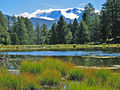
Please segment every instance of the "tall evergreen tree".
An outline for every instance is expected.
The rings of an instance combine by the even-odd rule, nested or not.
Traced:
[[[56,44],[57,42],[57,33],[56,28],[56,24],[55,22],[52,26],[50,33],[51,33],[50,42],[50,44]]]
[[[107,1],[103,6],[102,10],[101,14],[102,12],[101,17],[101,29],[102,35],[106,36],[104,37],[106,38],[103,37],[103,41],[105,41],[111,38],[117,38],[115,37],[120,36],[120,28],[119,30],[120,26],[119,23],[120,25],[120,1],[118,0],[107,0]]]
[[[43,35],[42,28],[39,27],[39,24],[37,24],[36,29],[36,33],[35,31],[36,35],[36,43],[37,45],[44,44],[45,44],[45,36]]]
[[[100,26],[100,18],[98,14],[96,12],[93,17],[93,21],[91,27],[92,28],[91,31],[91,41],[94,42],[100,42],[101,41],[101,37]]]
[[[29,40],[28,44],[31,45],[35,44],[35,32],[33,28],[33,24],[31,22],[28,18],[25,18],[25,23],[28,35]]]
[[[75,43],[83,44],[87,42],[89,42],[90,37],[89,36],[89,31],[88,27],[84,21],[82,20],[79,27],[77,32],[76,32],[78,37],[77,37],[76,41],[78,41]]]
[[[65,39],[65,44],[70,44],[72,42],[72,38],[73,38],[71,30],[68,28],[66,28],[66,32]]]
[[[25,22],[23,17],[18,17],[17,28],[16,29],[16,33],[18,37],[19,41],[20,39],[20,44],[23,45],[28,45],[29,43],[29,37],[26,26],[24,22]]]
[[[49,32],[48,28],[46,24],[44,24],[41,26],[42,32],[43,37],[44,35],[45,40],[44,44],[49,44]]]
[[[58,20],[56,31],[57,29],[57,44],[64,44],[65,42],[65,33],[66,29],[65,31],[66,27],[67,29],[66,24],[62,16],[61,15],[59,22]]]
[[[76,18],[75,18],[73,22],[73,23],[72,36],[73,36],[72,43],[76,43],[76,40],[77,36],[75,32],[77,32],[78,28],[78,22]]]
[[[7,29],[7,20],[4,16],[0,10],[0,43],[3,44],[8,45],[6,44],[11,44],[11,41],[10,36]]]

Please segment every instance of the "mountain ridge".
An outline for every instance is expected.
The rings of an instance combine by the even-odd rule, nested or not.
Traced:
[[[50,8],[50,9],[43,10],[39,9],[33,12],[34,13],[29,13],[25,12],[21,14],[17,15],[15,15],[16,17],[19,16],[26,17],[30,19],[34,27],[35,28],[38,23],[41,27],[42,24],[46,24],[50,30],[50,28],[51,28],[53,23],[57,23],[58,19],[59,21],[60,16],[63,16],[64,20],[67,22],[65,23],[69,23],[69,22],[74,20],[76,17],[79,23],[81,21],[84,10],[81,8],[73,8],[59,9],[54,9]]]

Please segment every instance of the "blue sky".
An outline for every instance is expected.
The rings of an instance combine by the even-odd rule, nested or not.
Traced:
[[[95,5],[94,6],[94,7],[99,10],[100,10],[102,5],[106,0],[0,0],[0,11],[1,11],[5,14],[11,15],[15,14],[13,15],[19,14],[24,12],[28,12],[30,13],[36,10],[37,9],[42,9],[57,8],[71,8],[76,7],[83,8],[85,5],[86,4],[90,2]]]

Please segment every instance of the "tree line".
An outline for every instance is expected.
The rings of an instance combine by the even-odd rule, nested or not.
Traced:
[[[31,22],[28,18],[20,17],[16,17],[14,16],[11,18],[8,16],[7,20],[2,13],[1,11],[0,14],[0,44],[5,44],[5,45],[9,44],[16,45],[28,45],[51,44],[84,44],[91,43],[95,44],[106,43],[119,43],[120,33],[120,0],[107,0],[105,4],[103,4],[102,9],[99,13],[96,13],[94,8],[92,4],[90,3],[89,3],[85,6],[83,16],[82,15],[82,19],[79,24],[76,18],[74,21],[68,24],[65,22],[63,17],[61,16],[58,22],[53,24],[50,31],[44,23],[41,27],[38,23],[35,29],[35,31]]]

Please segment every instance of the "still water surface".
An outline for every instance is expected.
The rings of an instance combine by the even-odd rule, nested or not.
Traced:
[[[13,52],[2,52],[0,53],[0,57],[4,56],[6,53],[6,57],[12,59],[16,59],[15,61],[7,62],[6,63],[9,69],[10,67],[10,70],[12,66],[12,70],[16,65],[20,66],[22,60],[42,60],[42,58],[47,57],[51,57],[58,58],[64,61],[69,61],[74,63],[75,65],[80,66],[107,66],[120,65],[120,52],[112,52],[108,50],[109,51],[101,51],[103,50],[96,51],[98,50],[90,51],[81,50],[77,51],[30,51],[24,52],[26,51],[22,52],[24,51],[18,52],[19,51]],[[3,64],[4,63],[0,63],[0,68]]]
[[[101,51],[32,51],[30,52],[4,52],[0,53],[1,54],[14,55],[27,55],[40,56],[120,56],[120,53],[112,53]]]

